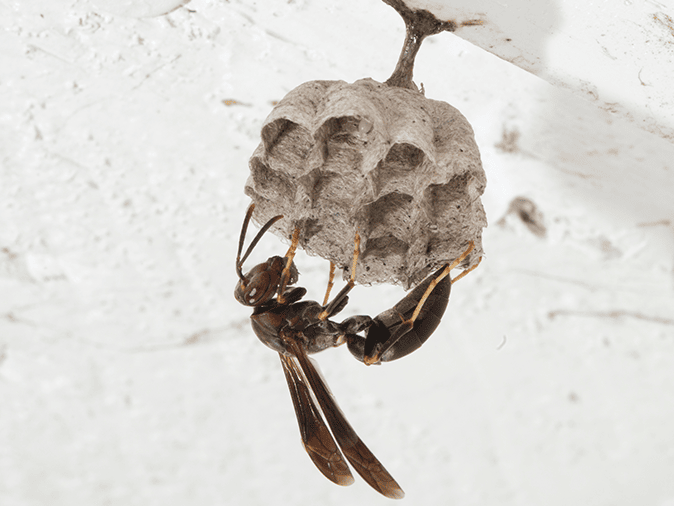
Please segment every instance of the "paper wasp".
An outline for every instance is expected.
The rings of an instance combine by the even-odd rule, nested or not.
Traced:
[[[349,283],[328,303],[335,267],[331,264],[330,279],[323,304],[302,299],[307,292],[305,288],[291,286],[298,282],[299,273],[293,261],[299,241],[300,227],[294,230],[290,247],[285,256],[273,256],[243,275],[242,266],[265,232],[283,216],[275,216],[264,225],[241,257],[247,229],[255,207],[251,204],[244,219],[237,251],[236,270],[239,278],[234,295],[241,304],[254,307],[251,322],[253,329],[260,340],[279,354],[293,403],[303,444],[313,462],[326,477],[338,485],[350,485],[354,481],[347,460],[368,484],[386,497],[399,499],[405,496],[403,490],[361,440],[342,413],[313,360],[307,355],[346,343],[354,356],[368,365],[398,359],[419,348],[436,329],[447,306],[452,282],[467,274],[473,267],[451,280],[449,271],[460,264],[473,249],[473,242],[457,260],[439,269],[421,283],[392,308],[373,318],[362,315],[351,317],[338,324],[331,319],[347,305],[349,292],[354,288],[356,267],[359,254],[360,236],[355,234],[353,261]],[[321,411],[327,420],[330,430],[326,427]],[[357,334],[364,331],[365,337]]]

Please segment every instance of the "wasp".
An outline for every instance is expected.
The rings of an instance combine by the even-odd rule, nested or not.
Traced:
[[[302,300],[308,290],[295,286],[300,276],[293,259],[300,239],[300,227],[295,228],[290,246],[285,256],[273,256],[244,274],[242,266],[264,234],[283,216],[274,216],[263,226],[242,255],[247,230],[255,205],[251,203],[243,222],[236,259],[236,271],[239,278],[234,297],[242,304],[253,308],[251,322],[254,332],[263,343],[278,353],[284,371],[305,449],[320,472],[335,484],[346,486],[354,482],[347,460],[368,484],[386,497],[400,499],[404,497],[404,491],[362,441],[346,419],[321,374],[315,361],[307,355],[346,343],[348,348],[357,359],[368,365],[396,360],[418,349],[436,329],[446,309],[452,284],[477,266],[469,268],[452,280],[448,273],[461,263],[473,249],[472,241],[460,257],[431,274],[392,308],[383,312],[374,318],[364,315],[353,316],[339,323],[332,319],[348,304],[348,293],[354,288],[356,268],[359,254],[360,236],[355,234],[353,260],[349,281],[333,299],[329,300],[334,277],[334,265],[331,261],[330,277],[323,304],[309,300]],[[326,427],[321,411],[328,422]]]

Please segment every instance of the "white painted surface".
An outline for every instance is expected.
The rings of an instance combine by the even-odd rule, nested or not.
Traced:
[[[91,0],[89,5],[93,10],[100,11],[113,15],[131,18],[143,18],[154,17],[168,14],[182,5],[188,3],[190,0]]]
[[[674,142],[674,2],[670,0],[623,0],[614,2],[578,0],[510,0],[506,2],[494,0],[405,0],[409,6],[430,10],[440,19],[453,19],[460,25],[466,21],[479,20],[481,25],[460,26],[455,34],[559,87],[565,88],[619,117],[626,118],[645,130]]]
[[[261,122],[277,100],[299,83],[313,79],[388,78],[402,42],[402,25],[393,10],[383,4],[350,0],[329,6],[315,0],[289,3],[195,0],[165,16],[140,19],[112,16],[85,2],[0,2],[0,500],[4,505],[387,504],[361,480],[346,490],[325,481],[303,452],[278,358],[256,340],[249,326],[249,311],[233,301],[235,244],[247,202],[242,190]],[[398,363],[366,369],[341,348],[316,357],[351,423],[407,492],[406,504],[509,505],[671,505],[674,501],[674,202],[674,149],[670,143],[644,132],[451,35],[444,33],[425,42],[415,73],[428,95],[458,107],[473,124],[489,181],[484,202],[491,225],[483,236],[487,256],[480,267],[455,286],[445,321],[423,349]],[[497,225],[513,196],[533,198],[544,215],[549,234],[541,240],[511,217]],[[400,290],[377,287],[357,290],[346,314],[379,312],[402,296]],[[298,265],[311,297],[321,298],[327,276],[326,262],[300,255]],[[286,250],[272,235],[261,244],[252,262]],[[516,139],[511,153],[502,151],[504,133]]]

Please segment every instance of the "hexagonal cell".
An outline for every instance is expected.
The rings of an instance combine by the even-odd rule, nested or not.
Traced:
[[[313,137],[307,129],[289,120],[281,118],[263,127],[261,135],[269,164],[274,170],[285,172],[290,175],[300,176],[304,173],[301,169],[305,166],[305,161],[314,143]]]
[[[410,144],[404,143],[396,143],[391,147],[386,156],[377,166],[371,175],[376,194],[383,194],[406,189],[409,191],[414,188],[418,169],[424,161],[425,156],[422,150]]]
[[[270,199],[274,199],[280,194],[289,197],[295,194],[294,185],[288,179],[284,177],[278,172],[273,170],[258,159],[252,159],[250,163],[251,171],[251,176],[255,186],[256,193],[263,197]]]
[[[366,213],[367,226],[365,233],[367,239],[391,236],[395,237],[400,240],[406,242],[413,234],[412,229],[415,225],[413,200],[412,196],[401,193],[390,193],[381,197],[376,201],[364,208],[364,213]]]

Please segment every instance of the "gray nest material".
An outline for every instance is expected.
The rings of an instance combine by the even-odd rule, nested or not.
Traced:
[[[459,111],[444,102],[427,99],[418,91],[383,84],[370,79],[363,79],[351,84],[340,81],[313,81],[302,84],[281,100],[264,122],[261,143],[249,161],[251,173],[244,189],[256,204],[253,219],[260,225],[279,213],[285,216],[270,230],[288,240],[296,226],[301,228],[300,245],[307,252],[330,260],[349,274],[356,230],[362,238],[356,280],[360,283],[396,283],[409,290],[435,269],[457,258],[473,240],[475,248],[462,264],[464,268],[474,265],[483,254],[481,236],[487,221],[480,198],[487,183],[471,126]]]

